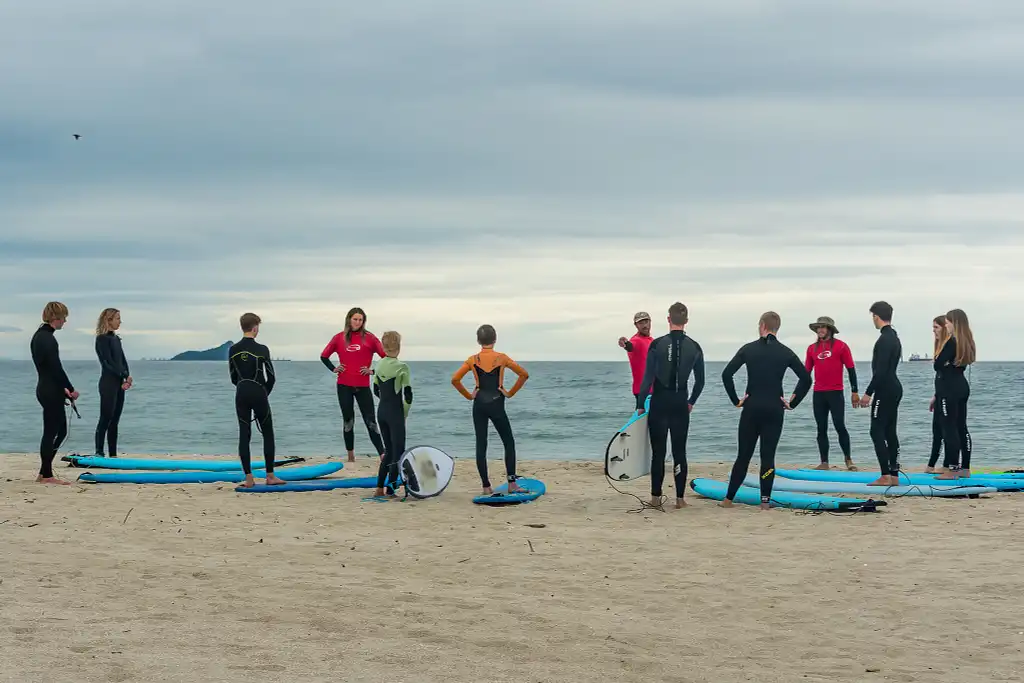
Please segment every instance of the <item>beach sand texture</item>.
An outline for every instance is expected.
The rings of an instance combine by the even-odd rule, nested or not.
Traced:
[[[239,495],[232,484],[43,486],[30,482],[38,465],[34,456],[0,456],[1,624],[2,681],[32,682],[261,681],[645,681],[1017,681],[1024,675],[1024,617],[1019,598],[1024,577],[1024,494],[998,494],[975,500],[900,499],[876,514],[814,515],[741,506],[726,511],[688,491],[689,510],[635,514],[636,501],[609,488],[599,463],[522,462],[519,473],[546,481],[549,494],[528,505],[494,509],[470,504],[479,484],[473,461],[459,460],[453,485],[439,498],[426,501],[362,502],[369,490]],[[728,463],[692,466],[690,476],[727,477]],[[340,476],[375,474],[375,460],[363,457]],[[619,487],[645,497],[648,480]],[[67,479],[81,472],[62,465],[56,472]],[[492,478],[504,471],[493,461]]]

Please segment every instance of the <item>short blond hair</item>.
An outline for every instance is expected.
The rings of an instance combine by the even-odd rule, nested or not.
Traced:
[[[381,344],[385,352],[388,356],[395,357],[399,354],[401,347],[401,335],[396,331],[385,331],[381,337]]]
[[[777,334],[781,326],[781,318],[777,312],[769,311],[761,315],[759,322],[764,325],[768,332],[773,334]]]
[[[42,312],[42,321],[49,324],[55,320],[66,320],[69,314],[68,307],[63,303],[55,301],[47,303]]]
[[[106,308],[100,314],[97,322],[95,334],[99,337],[113,330],[112,324],[113,318],[121,312],[115,308]]]

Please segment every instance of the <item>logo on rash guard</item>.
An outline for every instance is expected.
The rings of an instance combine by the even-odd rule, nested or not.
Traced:
[[[346,351],[349,352],[357,352],[361,350],[361,345],[359,344],[351,344],[346,347]]]
[[[817,355],[817,359],[822,360],[829,359],[832,355],[832,354],[831,350],[826,350],[824,351],[823,351]]]

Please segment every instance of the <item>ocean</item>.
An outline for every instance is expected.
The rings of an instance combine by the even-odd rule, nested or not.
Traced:
[[[507,404],[520,460],[543,459],[602,461],[608,442],[632,413],[631,379],[626,361],[618,362],[523,362],[532,376],[522,391]],[[237,454],[237,424],[226,362],[136,361],[130,363],[135,385],[127,394],[120,430],[119,451],[143,454]],[[279,455],[285,456],[344,456],[341,419],[333,376],[318,361],[276,362],[278,381],[271,397]],[[1024,435],[1020,426],[1024,405],[1024,363],[979,363],[971,369],[972,394],[967,421],[973,438],[974,467],[1024,465]],[[459,361],[447,362],[410,362],[415,396],[408,423],[408,445],[429,444],[460,458],[474,458],[474,440],[470,405],[449,383]],[[34,395],[36,376],[31,361],[0,361],[0,453],[37,453],[42,414]],[[735,457],[738,410],[730,405],[721,382],[722,362],[707,363],[707,385],[691,417],[688,456],[691,461],[730,461]],[[899,420],[903,466],[911,467],[925,464],[931,443],[931,415],[927,409],[934,381],[930,362],[904,362],[898,371],[905,390]],[[98,362],[65,360],[65,368],[81,395],[78,405],[82,420],[71,414],[69,436],[59,455],[71,452],[91,454],[98,407]],[[818,460],[815,427],[809,398],[787,417],[778,453],[779,462],[815,464]],[[855,461],[867,467],[876,463],[868,432],[869,410],[846,408]],[[364,425],[356,418],[356,454],[373,453]],[[492,429],[488,458],[501,459],[501,443]],[[830,427],[831,462],[841,464],[843,457]],[[870,377],[870,366],[862,363],[857,368],[862,390]],[[254,460],[262,454],[261,436],[253,433]],[[740,396],[746,380],[742,369],[735,379]],[[796,381],[790,373],[784,386],[788,395]]]

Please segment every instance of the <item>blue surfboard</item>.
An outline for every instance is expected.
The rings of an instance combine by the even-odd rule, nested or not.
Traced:
[[[1010,477],[999,477],[988,475],[979,475],[951,480],[940,480],[935,474],[901,472],[898,479],[901,485],[910,486],[974,486],[989,487],[1005,492],[1024,491],[1024,480]],[[876,472],[855,472],[832,470],[800,470],[778,469],[775,475],[788,479],[804,481],[837,482],[868,483],[877,480],[880,475]]]
[[[282,485],[271,485],[259,484],[250,488],[240,486],[235,488],[236,492],[256,493],[321,491],[356,488],[376,488],[377,477],[369,477],[351,478],[286,484]]]
[[[242,471],[241,461],[237,459],[227,460],[201,460],[163,459],[118,458],[95,456],[70,455],[61,458],[73,467],[84,468],[98,468],[122,470],[146,470],[169,471],[187,470],[206,471]],[[294,457],[275,461],[275,468],[304,461],[304,458]],[[264,464],[260,458],[259,465]]]
[[[536,479],[520,478],[515,482],[525,491],[512,493],[508,493],[508,484],[504,483],[494,488],[492,495],[481,495],[473,498],[473,503],[487,505],[504,505],[526,503],[537,499],[547,491],[544,483]]]
[[[867,499],[858,499],[773,491],[770,502],[771,506],[795,509],[819,510],[862,511],[875,511],[876,506],[885,506],[886,502]],[[690,481],[690,488],[703,497],[721,501],[726,497],[728,487],[727,483],[709,479],[697,478]],[[760,490],[753,488],[741,486],[732,502],[750,505],[760,505]]]
[[[183,472],[123,472],[94,474],[90,472],[84,473],[78,477],[78,481],[96,483],[136,483],[140,484],[151,483],[155,484],[241,482],[245,479],[244,472],[240,471],[212,472],[195,471]],[[335,473],[343,468],[343,463],[325,463],[316,465],[286,468],[274,473],[284,481],[296,481],[313,479]],[[265,470],[253,470],[252,475],[257,478],[265,478],[266,474]]]

